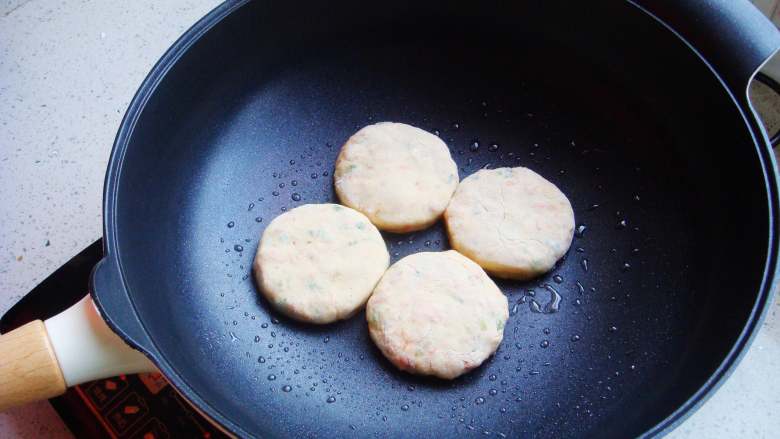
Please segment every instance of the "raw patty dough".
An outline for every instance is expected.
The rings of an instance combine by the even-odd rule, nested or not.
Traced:
[[[503,337],[503,329],[508,318],[508,302],[497,286],[478,265],[454,250],[442,252],[422,252],[405,257],[391,266],[380,280],[367,304],[366,312],[370,335],[385,357],[402,370],[412,373],[452,379],[477,367],[496,350]]]
[[[436,136],[416,127],[400,123],[383,122],[364,127],[347,140],[342,148],[337,160],[334,174],[335,190],[342,203],[365,214],[379,229],[399,233],[420,230],[432,225],[443,213],[459,181],[457,168],[445,143]]]
[[[389,255],[384,241],[379,232],[364,215],[352,209],[334,204],[308,204],[293,209],[275,218],[264,231],[253,265],[257,282],[263,294],[275,308],[294,319],[315,323],[327,323],[350,317],[365,303],[379,279],[388,267]]]
[[[445,220],[452,247],[476,262],[492,275],[513,279],[528,279],[549,271],[568,250],[572,242],[574,227],[574,214],[569,200],[555,185],[529,169],[518,167],[481,170],[464,179],[460,184],[445,213]]]

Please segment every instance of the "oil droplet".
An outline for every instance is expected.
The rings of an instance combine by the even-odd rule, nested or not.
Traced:
[[[559,284],[563,282],[563,280],[562,276],[558,275],[554,275],[553,278],[554,281]]]
[[[490,389],[488,393],[489,393],[489,395],[493,396],[497,395],[498,391],[495,389]]]
[[[327,171],[325,171],[321,174],[324,176],[328,176],[329,174],[329,172]]]
[[[627,262],[625,262],[625,264],[624,262],[621,268],[623,272],[628,271],[631,269],[631,265]]]
[[[283,183],[279,183],[278,187],[280,188],[284,188],[285,187],[285,183],[281,182]]]
[[[268,323],[262,323],[261,326],[262,328],[266,328],[268,327]]]
[[[408,404],[405,404],[401,406],[401,410],[404,411],[408,411],[410,407],[409,406]]]
[[[248,206],[248,211],[251,211],[255,206],[255,204],[254,203],[250,203]]]
[[[313,179],[316,179],[318,176],[318,174],[316,173],[311,173],[310,177]]]
[[[495,143],[491,143],[488,148],[490,150],[488,151],[494,152],[498,150],[500,146],[498,145],[500,144],[493,142]]]
[[[540,344],[540,347],[544,348],[548,348],[550,344],[551,343],[547,340],[543,340]]]
[[[231,221],[227,223],[227,227],[229,228],[233,228],[235,225],[234,221]]]
[[[575,299],[574,304],[578,306],[580,306],[582,303],[580,299]]]
[[[631,252],[634,255],[638,254],[639,252],[640,254],[640,249],[638,248],[633,248]]]
[[[582,238],[587,229],[587,226],[583,224],[581,224],[577,226],[575,232],[575,236],[579,238]]]
[[[260,363],[265,363],[266,361],[266,360],[263,356],[259,356],[257,360],[259,364]]]
[[[485,402],[485,398],[483,397],[478,397],[475,399],[475,403],[479,405],[483,404]]]
[[[619,229],[625,229],[627,226],[627,222],[625,219],[621,219],[616,225],[616,228]]]
[[[544,334],[549,335],[551,332],[550,328],[544,328],[543,331]]]
[[[576,342],[580,340],[580,336],[578,335],[573,335],[570,340],[573,342]]]
[[[276,335],[275,331],[271,331],[270,335],[272,336],[270,337],[276,337]]]
[[[507,412],[507,409],[504,407],[503,406],[500,410],[499,409],[500,413],[502,413],[502,414]]]
[[[497,378],[498,377],[494,374],[492,374],[489,376],[489,380],[491,381],[495,381]]]
[[[426,240],[424,243],[425,248],[426,247],[430,247],[431,243],[431,241],[430,240]]]
[[[279,192],[275,190],[272,193],[273,196],[278,196],[279,194]]]
[[[610,326],[608,329],[609,332],[612,333],[616,332],[617,331],[617,327],[615,326]]]
[[[300,201],[301,199],[301,195],[298,193],[293,193],[291,197],[292,200],[295,201]]]
[[[254,342],[257,343],[260,341],[260,337],[259,336],[255,336],[254,338]]]
[[[238,252],[242,252],[244,249],[242,245],[237,244],[235,245],[234,246],[234,250]]]
[[[551,301],[546,305],[544,309],[545,313],[553,313],[558,312],[561,299],[561,297],[557,290],[549,284],[545,284],[545,288],[551,293]]]
[[[328,343],[330,339],[330,338],[331,337],[328,336],[324,337],[323,342],[324,343]]]
[[[453,123],[452,126],[453,130],[458,130],[460,128],[460,124],[456,122],[457,123]]]
[[[277,377],[273,374],[269,374],[271,375],[268,375],[267,379],[270,381],[274,381],[276,378]]]
[[[475,140],[474,140],[469,147],[470,151],[475,152],[479,150],[480,146],[480,145],[479,141]]]
[[[258,224],[259,223],[263,221],[263,218],[258,216],[258,217],[255,218],[255,220]]]
[[[285,392],[289,392],[293,389],[292,388],[290,385],[286,385],[282,387],[282,391]]]
[[[336,401],[336,398],[333,396],[329,396],[326,400],[327,403],[332,403]]]
[[[290,184],[292,185],[290,186],[297,186],[298,183],[297,180],[292,180]]]
[[[291,165],[295,165],[296,161],[295,163],[295,160],[290,160],[289,163]]]
[[[581,266],[585,272],[588,272],[588,259],[584,258],[581,261]]]

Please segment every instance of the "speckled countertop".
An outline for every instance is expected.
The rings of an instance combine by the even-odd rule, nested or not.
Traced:
[[[213,0],[120,1],[0,0],[0,201],[0,315],[41,280],[101,235],[101,202],[104,171],[116,130],[128,103],[140,82],[157,59],[184,30],[220,2]],[[731,378],[702,408],[669,436],[675,438],[732,438],[737,437],[772,438],[780,436],[780,332],[780,304],[775,302],[752,346]],[[73,437],[47,402],[42,402],[0,413],[0,437],[49,438]],[[775,117],[771,124],[780,123],[780,102],[762,99]]]

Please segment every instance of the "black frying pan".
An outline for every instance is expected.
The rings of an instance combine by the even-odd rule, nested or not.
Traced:
[[[747,103],[746,86],[755,69],[780,46],[779,34],[746,0],[645,1],[651,13],[629,1],[465,2],[229,2],[219,7],[188,31],[157,64],[132,102],[118,134],[108,170],[104,203],[106,256],[94,272],[92,295],[110,326],[131,345],[146,353],[182,394],[216,422],[240,436],[341,437],[449,437],[487,434],[502,437],[623,437],[659,434],[672,428],[713,392],[735,365],[756,330],[769,301],[777,262],[777,174],[767,139]],[[499,352],[480,368],[450,383],[397,372],[370,342],[363,315],[329,326],[302,325],[276,314],[257,292],[249,270],[259,238],[269,220],[294,205],[334,201],[331,173],[340,146],[356,129],[376,121],[401,121],[438,133],[449,145],[463,177],[485,166],[528,166],[557,184],[572,201],[579,230],[570,252],[549,275],[527,283],[498,281],[510,302],[511,314]],[[410,235],[385,235],[393,260],[414,252],[449,248],[441,224]]]

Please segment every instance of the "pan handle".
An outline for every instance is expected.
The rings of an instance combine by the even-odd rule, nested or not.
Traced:
[[[66,390],[66,384],[44,324],[41,320],[36,320],[20,327],[0,337],[0,411],[15,406],[60,395]]]
[[[749,82],[757,71],[780,47],[780,31],[761,12],[747,0],[629,0],[633,3],[672,29],[698,51],[723,80],[736,98],[744,105],[748,104],[747,89]]]
[[[36,320],[0,336],[0,411],[15,406],[60,395],[69,387],[97,379],[128,373],[150,372],[156,370],[153,364],[141,353],[132,349],[108,328],[94,306],[90,297],[86,295],[82,300],[61,313],[45,321]]]

